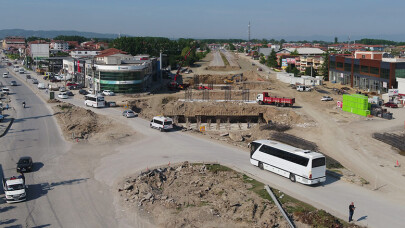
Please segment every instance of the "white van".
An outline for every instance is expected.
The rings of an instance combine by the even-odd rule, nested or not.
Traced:
[[[45,89],[46,87],[44,83],[38,83],[38,87],[37,85],[38,89]]]
[[[25,73],[24,68],[20,68],[19,71],[20,74],[24,74]]]
[[[14,66],[14,70],[13,68],[14,72],[18,72],[19,70],[19,66]]]
[[[10,92],[9,88],[5,87],[4,86],[1,90],[1,91],[3,94],[7,94],[7,96]]]
[[[167,131],[173,128],[173,121],[171,118],[162,116],[154,116],[150,123],[150,127],[153,128],[159,129],[161,132],[166,131]]]
[[[9,77],[8,72],[4,72],[6,73],[3,73],[3,78],[8,78]]]
[[[313,89],[309,86],[301,85],[299,85],[296,87],[297,91],[303,92],[304,91],[310,91]]]

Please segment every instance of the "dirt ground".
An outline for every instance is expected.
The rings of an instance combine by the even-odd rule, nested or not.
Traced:
[[[120,183],[117,190],[124,207],[133,213],[139,213],[157,226],[162,227],[289,227],[278,208],[271,199],[261,183],[254,180],[245,175],[236,172],[226,167],[215,164],[191,164],[185,162],[181,164],[163,167],[145,172],[136,177],[128,177]],[[325,212],[306,206],[301,202],[286,196],[278,190],[272,190],[282,201],[284,207],[290,215],[297,227],[358,227],[346,223]]]
[[[89,110],[65,103],[59,103],[53,106],[54,114],[60,126],[64,136],[67,141],[84,143],[82,142],[94,143],[98,144],[119,143],[129,139],[129,138],[135,134],[131,128],[124,125],[105,116],[97,114]]]

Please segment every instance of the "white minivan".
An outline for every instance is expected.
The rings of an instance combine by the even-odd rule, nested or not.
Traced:
[[[45,88],[45,83],[38,83],[37,87],[39,88],[37,89],[45,89],[46,87]]]
[[[3,73],[3,78],[8,78],[9,77],[8,72],[4,72],[6,73]]]
[[[163,132],[164,131],[168,131],[171,129],[173,129],[173,121],[171,118],[162,116],[154,116],[150,123],[150,127],[158,129]]]

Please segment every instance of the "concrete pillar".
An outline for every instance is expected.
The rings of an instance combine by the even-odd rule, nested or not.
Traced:
[[[219,118],[217,118],[216,121],[216,130],[220,130],[221,119]]]

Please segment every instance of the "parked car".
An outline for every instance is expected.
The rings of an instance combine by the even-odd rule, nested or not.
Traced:
[[[31,79],[31,75],[27,74],[29,75],[26,75],[26,79]]]
[[[17,86],[17,82],[15,81],[11,81],[10,84],[12,86]]]
[[[388,103],[384,103],[383,106],[393,108],[398,108],[398,105],[392,102],[386,102]]]
[[[0,121],[1,123],[4,119],[4,116],[0,114]]]
[[[89,89],[88,91],[87,89],[88,94],[93,94],[94,92],[94,90],[93,89]]]
[[[66,88],[62,86],[62,87],[59,88],[59,91],[62,92],[66,92]]]
[[[131,110],[126,110],[121,114],[124,116],[128,118],[134,117],[138,116],[138,114]]]
[[[66,94],[69,96],[74,96],[73,92],[69,91],[66,91]]]
[[[109,90],[105,90],[101,93],[106,96],[114,96],[115,94],[113,91]]]
[[[71,82],[69,82],[65,85],[69,87],[70,86],[78,86],[79,84]]]
[[[33,162],[31,157],[27,156],[20,158],[17,164],[17,168],[16,169],[18,173],[25,172],[31,172],[33,167]]]
[[[9,88],[5,87],[4,86],[1,90],[1,91],[3,94],[7,94],[7,96],[10,92]]]
[[[56,78],[52,78],[51,77],[50,82],[59,82],[61,81]]]
[[[109,107],[116,107],[117,106],[116,103],[117,102],[111,101],[107,102],[106,101],[106,106]]]
[[[333,101],[333,98],[329,96],[323,96],[321,99],[321,101]]]
[[[39,88],[37,89],[45,89],[46,88],[45,83],[38,83],[37,87]]]
[[[83,90],[85,89],[80,89],[79,92],[79,94],[84,95],[90,94],[87,92],[89,91]]]
[[[34,78],[33,80],[32,78],[32,83],[34,84],[38,84],[38,80]]]
[[[67,99],[68,97],[67,93],[66,92],[62,92],[58,94],[58,98],[63,99]]]
[[[8,78],[9,76],[8,72],[4,72],[6,73],[3,73],[3,78]]]

